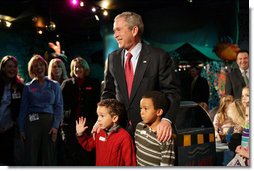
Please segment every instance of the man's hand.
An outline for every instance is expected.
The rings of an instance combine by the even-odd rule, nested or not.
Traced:
[[[81,116],[81,118],[80,116],[78,120],[76,120],[76,130],[77,136],[81,136],[83,133],[88,127],[89,126],[85,126],[86,120],[86,118],[85,118]]]
[[[61,49],[60,42],[58,41],[56,41],[56,44],[55,44],[51,42],[48,43],[49,47],[53,49],[55,52],[55,53],[60,55],[61,53]]]
[[[51,136],[51,138],[52,142],[56,142],[57,136],[57,129],[55,128],[51,128],[49,132],[49,133]]]
[[[157,127],[157,138],[160,142],[164,142],[168,141],[171,137],[172,133],[172,127],[170,122],[166,120],[161,120],[161,121]]]

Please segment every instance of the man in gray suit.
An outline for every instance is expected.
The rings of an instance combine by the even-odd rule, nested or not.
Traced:
[[[180,98],[180,82],[178,77],[176,77],[174,63],[168,54],[164,51],[158,48],[153,47],[141,42],[141,38],[144,28],[143,22],[141,16],[133,12],[124,12],[115,17],[113,28],[114,32],[114,36],[118,44],[120,49],[113,52],[109,55],[105,73],[104,88],[101,97],[102,99],[111,98],[115,98],[125,105],[127,112],[128,129],[130,133],[134,133],[137,123],[142,121],[140,114],[140,101],[145,92],[155,90],[163,92],[170,99],[170,108],[166,115],[162,120],[156,131],[157,137],[159,141],[166,141],[171,137],[172,131],[171,121],[179,106]],[[132,55],[131,61],[133,69],[134,75],[132,86],[128,95],[128,90],[125,72],[125,65],[127,58],[127,53],[131,53]]]
[[[249,73],[250,75],[249,68],[249,52],[246,50],[241,50],[237,53],[236,58],[236,63],[238,64],[238,68],[234,69],[232,72],[227,75],[226,82],[226,93],[227,95],[231,95],[235,98],[233,99],[241,99],[242,93],[242,89],[247,85],[249,85]]]

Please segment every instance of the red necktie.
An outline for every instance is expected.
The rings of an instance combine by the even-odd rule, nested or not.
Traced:
[[[125,75],[128,91],[128,93],[129,97],[130,97],[132,86],[134,76],[133,71],[133,69],[131,61],[132,55],[131,53],[127,53],[127,59],[125,65]]]

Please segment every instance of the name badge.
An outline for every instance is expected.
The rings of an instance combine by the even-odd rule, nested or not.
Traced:
[[[100,135],[99,140],[102,141],[106,141],[106,138],[105,137],[101,137]]]
[[[34,114],[30,114],[29,117],[29,121],[32,122],[38,120],[39,120],[39,115],[35,113]]]
[[[145,130],[141,130],[140,133],[142,135],[146,135],[146,131]]]
[[[12,99],[20,99],[21,98],[21,94],[19,92],[15,92],[13,93],[12,94]]]

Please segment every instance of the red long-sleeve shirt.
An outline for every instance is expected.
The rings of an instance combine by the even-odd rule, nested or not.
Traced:
[[[96,166],[136,166],[136,158],[134,144],[132,139],[128,132],[122,128],[119,128],[119,129],[112,131],[107,137],[107,133],[103,130],[101,130],[97,135],[96,133],[95,141],[92,136],[88,136],[84,134],[83,136],[79,136],[77,137],[78,141],[85,150],[90,151],[94,148],[96,149]]]

